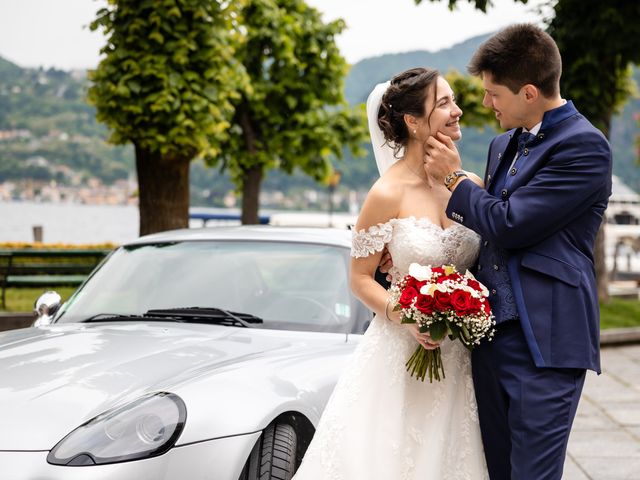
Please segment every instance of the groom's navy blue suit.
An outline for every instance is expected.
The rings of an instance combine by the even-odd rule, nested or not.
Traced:
[[[611,191],[611,154],[608,142],[575,108],[571,101],[545,113],[540,130],[513,163],[521,130],[516,129],[495,138],[490,145],[485,179],[486,191],[470,181],[461,181],[454,191],[447,207],[448,216],[480,234],[483,240],[476,275],[491,291],[490,300],[498,324],[496,337],[475,349],[473,355],[473,373],[486,458],[492,480],[537,480],[561,478],[568,437],[582,388],[586,369],[600,372],[599,347],[599,310],[595,278],[593,252],[595,241]]]

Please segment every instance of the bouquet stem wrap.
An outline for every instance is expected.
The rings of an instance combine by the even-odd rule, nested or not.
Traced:
[[[430,382],[432,383],[434,378],[438,381],[445,377],[444,367],[442,362],[440,346],[433,350],[428,350],[419,345],[405,365],[411,376],[415,375],[417,379],[423,381],[428,372]]]

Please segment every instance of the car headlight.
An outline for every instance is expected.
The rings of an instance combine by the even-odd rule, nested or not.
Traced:
[[[183,430],[186,419],[186,408],[181,398],[172,393],[160,392],[144,396],[124,405],[100,414],[74,430],[60,441],[49,453],[47,460],[50,464],[58,465],[81,466],[96,465],[136,460],[161,455],[173,447]]]

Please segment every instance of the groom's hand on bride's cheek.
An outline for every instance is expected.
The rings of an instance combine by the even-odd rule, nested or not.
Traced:
[[[437,137],[430,136],[425,143],[424,169],[433,178],[438,181],[443,181],[445,176],[450,173],[457,170],[461,170],[461,160],[455,144],[451,138],[437,131]]]

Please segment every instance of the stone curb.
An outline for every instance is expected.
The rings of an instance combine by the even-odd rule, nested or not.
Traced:
[[[640,343],[640,327],[631,327],[627,328],[618,328],[608,329],[601,331],[600,339],[601,345],[604,347],[635,343]]]

